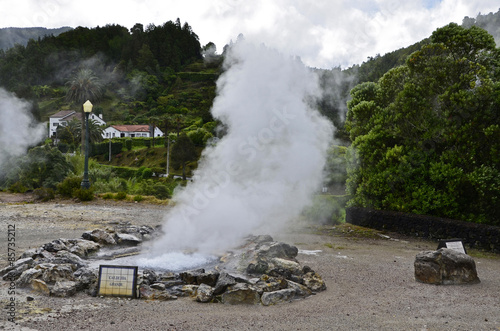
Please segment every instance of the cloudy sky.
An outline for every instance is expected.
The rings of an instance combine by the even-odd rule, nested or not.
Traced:
[[[167,21],[180,18],[182,24],[187,21],[199,37],[202,46],[211,41],[215,43],[219,52],[231,40],[235,40],[239,33],[243,33],[245,37],[278,49],[285,53],[300,56],[304,63],[312,67],[330,68],[337,66],[347,67],[364,61],[369,56],[386,53],[411,44],[429,36],[435,29],[451,22],[460,23],[465,16],[474,17],[479,13],[497,12],[500,8],[499,0],[269,0],[181,0],[84,0],[0,0],[1,17],[0,27],[25,27],[42,26],[46,27],[77,26],[95,27],[110,24],[119,24],[129,28],[136,23],[159,25]]]

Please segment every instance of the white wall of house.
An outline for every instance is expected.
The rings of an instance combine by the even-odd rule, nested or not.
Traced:
[[[102,135],[104,139],[114,138],[118,138],[123,137],[127,138],[132,137],[151,137],[150,132],[138,131],[120,131],[113,127],[109,127],[104,130]],[[162,131],[158,128],[156,127],[154,131],[155,137],[161,137],[164,135]]]

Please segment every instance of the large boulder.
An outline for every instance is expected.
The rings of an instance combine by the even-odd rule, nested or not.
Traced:
[[[326,290],[326,285],[324,281],[322,280],[321,276],[313,271],[306,273],[303,277],[303,282],[306,287],[312,291],[315,292]]]
[[[106,231],[101,229],[95,229],[95,230],[83,233],[82,236],[83,239],[89,240],[93,241],[102,245],[115,245],[116,243],[115,239],[114,239],[113,235],[112,235]]]
[[[212,287],[215,287],[218,280],[219,274],[219,272],[215,271],[210,271],[199,274],[196,278],[196,281],[198,285],[204,284],[208,285]]]
[[[415,279],[420,282],[424,283],[441,285],[468,284],[473,284],[481,282],[477,275],[476,266],[474,261],[470,256],[448,248],[442,248],[436,251],[425,251],[417,254],[414,264],[415,272]]]
[[[50,290],[47,284],[42,280],[37,279],[33,279],[31,282],[31,286],[34,291],[40,293],[44,294],[48,296],[50,295]]]
[[[69,297],[75,295],[77,290],[78,285],[76,282],[72,281],[57,281],[53,287],[51,291],[51,295],[53,296],[60,297]]]
[[[208,285],[203,283],[198,287],[196,297],[196,301],[200,302],[205,303],[212,301],[214,292],[214,288]]]
[[[136,246],[142,243],[142,238],[140,238],[132,234],[124,233],[117,233],[114,238],[117,243],[117,244],[127,246]]]
[[[257,289],[253,286],[249,285],[245,283],[238,283],[228,287],[226,292],[222,293],[221,299],[222,303],[231,305],[246,304],[254,305],[260,303],[260,296]]]
[[[1,276],[5,275],[13,270],[18,269],[18,268],[27,265],[25,266],[31,267],[34,263],[34,261],[32,257],[26,257],[16,260],[12,265],[8,265],[8,266],[0,270],[0,276]]]
[[[93,241],[84,239],[69,239],[71,240],[67,240],[66,244],[68,248],[68,251],[82,258],[86,257],[96,252],[100,249],[101,245]]]
[[[279,291],[269,292],[263,293],[261,299],[261,303],[265,306],[273,305],[282,302],[288,302],[292,300],[294,298],[295,294],[295,290],[291,289],[284,289]]]
[[[149,286],[145,285],[141,285],[139,288],[140,297],[143,299],[148,300],[154,300],[163,301],[176,300],[177,296],[170,294],[169,292],[160,290],[154,289]]]
[[[17,287],[22,288],[22,287],[26,287],[31,285],[33,279],[36,279],[42,275],[43,271],[39,269],[36,269],[32,268],[23,272],[16,282]]]
[[[237,283],[235,277],[225,272],[221,272],[216,283],[214,293],[216,295],[218,295],[224,292],[228,287],[229,286],[234,285]]]

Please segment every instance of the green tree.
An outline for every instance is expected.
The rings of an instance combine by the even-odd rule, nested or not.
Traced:
[[[103,86],[100,80],[91,69],[81,69],[75,73],[66,84],[68,85],[68,93],[67,91],[66,99],[81,108],[82,116],[82,127],[81,141],[82,153],[84,148],[85,134],[85,115],[83,111],[83,103],[89,100],[95,105],[101,98],[103,93]]]
[[[350,152],[352,163],[348,178],[348,188],[353,198],[349,204],[386,209],[456,218],[498,224],[500,216],[497,206],[500,199],[500,159],[497,154],[500,149],[500,84],[498,72],[499,52],[495,48],[493,38],[485,31],[475,27],[467,29],[451,24],[434,32],[430,43],[411,55],[404,66],[395,68],[387,73],[376,83],[364,83],[353,89],[345,126],[353,143]]]
[[[178,167],[182,167],[182,172],[183,180],[186,180],[186,171],[185,171],[187,163],[188,163],[197,159],[197,155],[195,147],[193,143],[189,137],[185,134],[180,134],[175,143],[172,147],[172,154],[171,156],[173,164]]]

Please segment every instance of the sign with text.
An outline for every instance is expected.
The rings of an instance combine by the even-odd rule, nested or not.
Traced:
[[[99,270],[98,291],[98,295],[107,296],[120,296],[136,298],[137,277],[138,267],[132,266],[100,265]]]
[[[464,254],[467,254],[463,245],[463,244],[462,240],[458,239],[450,239],[448,240],[441,240],[440,239],[439,244],[437,249],[444,248],[448,248]]]

